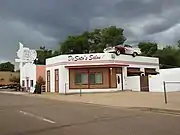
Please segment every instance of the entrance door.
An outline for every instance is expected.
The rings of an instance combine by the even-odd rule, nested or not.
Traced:
[[[59,69],[55,69],[55,92],[59,93]]]
[[[148,92],[149,92],[149,83],[148,76],[140,76],[140,85],[141,91]]]
[[[29,78],[26,78],[26,89],[29,90]]]
[[[122,90],[122,83],[121,78],[121,74],[116,74],[117,87],[118,90]]]
[[[48,70],[47,73],[47,92],[50,92],[50,70]]]

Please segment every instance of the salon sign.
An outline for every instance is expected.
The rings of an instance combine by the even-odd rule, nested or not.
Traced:
[[[103,59],[104,55],[100,54],[99,55],[97,54],[91,54],[89,55],[72,55],[68,56],[68,61],[85,61],[98,60]]]

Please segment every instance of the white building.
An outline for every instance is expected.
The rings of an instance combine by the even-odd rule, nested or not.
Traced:
[[[21,86],[25,88],[27,90],[33,93],[35,89],[36,82],[38,81],[39,77],[42,77],[45,81],[45,65],[36,65],[31,63],[27,63],[25,64],[24,64],[21,70],[21,76],[20,80],[21,82]]]
[[[20,71],[20,83],[21,87],[25,88],[27,91],[34,92],[36,83],[38,79],[41,76],[44,80],[45,78],[45,65],[35,65],[34,62],[35,58],[36,60],[37,55],[36,51],[23,46],[23,44],[19,43],[19,50],[17,51],[17,55],[19,59],[15,59],[15,61],[20,63],[20,67],[19,65]]]
[[[46,60],[46,88],[47,92],[68,93],[77,93],[81,91],[84,92],[94,92],[117,91],[129,90],[146,91],[150,91],[149,82],[149,75],[154,75],[158,74],[159,70],[159,59],[152,57],[145,57],[141,56],[133,57],[130,55],[124,55],[116,56],[115,54],[107,53],[93,53],[91,54],[83,54],[63,55],[57,56]]]
[[[90,92],[120,91],[130,90],[135,91],[164,92],[164,86],[163,82],[166,82],[166,89],[168,92],[175,91],[180,91],[180,78],[178,74],[180,73],[180,68],[166,69],[159,69],[159,59],[152,57],[147,57],[139,56],[133,57],[130,55],[122,55],[118,56],[114,54],[108,53],[77,54],[69,55],[61,55],[56,57],[50,58],[46,60],[46,65],[36,65],[33,63],[37,56],[36,51],[25,47],[20,43],[20,47],[17,53],[18,58],[20,58],[15,61],[20,63],[20,83],[22,87],[24,87],[31,92],[35,91],[35,86],[37,81],[40,76],[46,81],[46,92],[69,93]]]

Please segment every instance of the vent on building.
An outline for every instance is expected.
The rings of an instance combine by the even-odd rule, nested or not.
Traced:
[[[114,59],[115,59],[115,54],[111,54],[111,58]]]

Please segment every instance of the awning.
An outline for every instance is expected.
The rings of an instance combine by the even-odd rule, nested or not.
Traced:
[[[160,73],[159,72],[151,70],[152,71],[147,71],[144,73],[149,74],[155,75]]]
[[[144,72],[140,71],[140,68],[130,67],[127,68],[127,73],[130,74],[138,74],[138,75]]]
[[[135,70],[133,71],[128,71],[128,73],[133,74],[140,74],[144,72],[136,70]]]
[[[121,64],[115,63],[113,64],[102,64],[96,65],[98,64],[94,65],[68,65],[64,67],[67,68],[72,68],[70,69],[74,68],[72,69],[77,68],[100,68],[104,67],[111,68],[115,68],[119,67],[130,66],[126,64]]]

